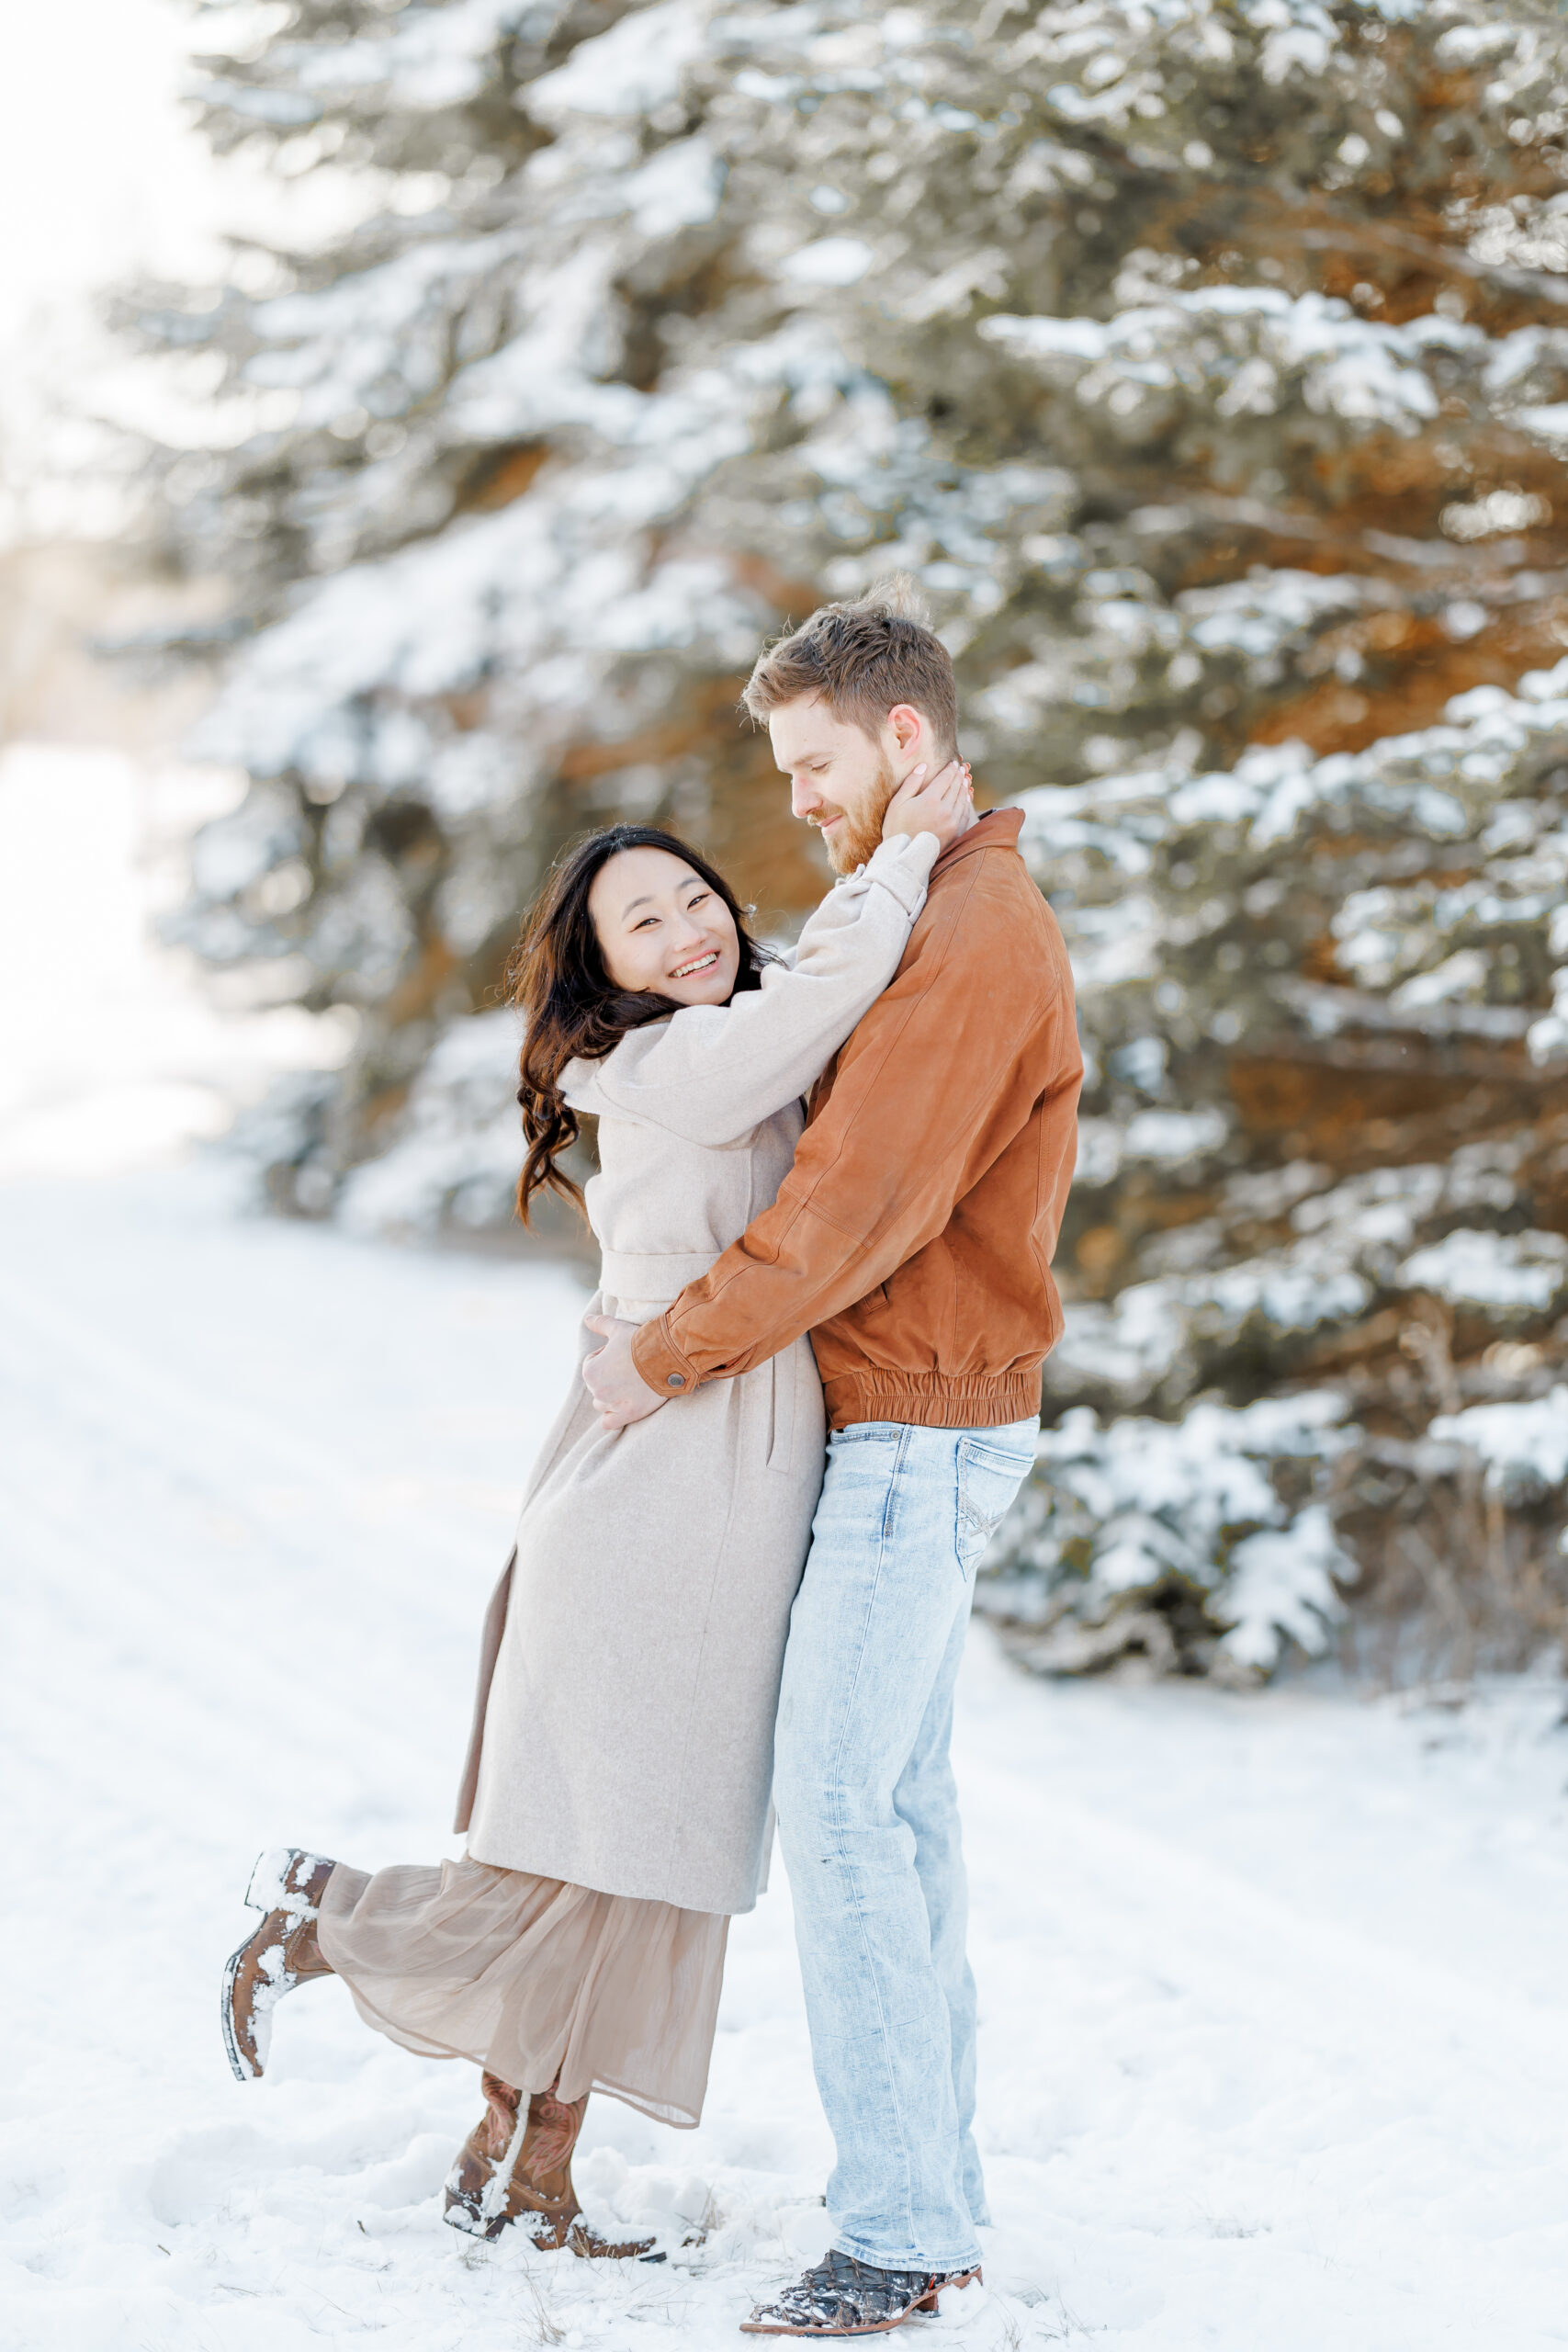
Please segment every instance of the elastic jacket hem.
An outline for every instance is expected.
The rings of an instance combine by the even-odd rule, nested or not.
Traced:
[[[1002,1427],[1040,1414],[1043,1379],[1038,1363],[1030,1370],[994,1375],[956,1376],[938,1372],[921,1374],[868,1370],[843,1374],[825,1381],[824,1393],[830,1430],[838,1431],[862,1422],[885,1421],[912,1426],[954,1429]]]

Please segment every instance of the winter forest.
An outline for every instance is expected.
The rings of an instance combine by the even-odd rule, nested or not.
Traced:
[[[268,9],[209,0],[198,14],[204,135],[295,176],[326,166],[380,175],[385,200],[320,250],[241,249],[228,282],[128,291],[124,330],[212,385],[213,446],[149,450],[155,560],[231,588],[183,651],[221,666],[197,748],[250,775],[243,805],[202,832],[174,936],[269,1004],[348,1008],[355,1042],[343,1069],[290,1078],[251,1119],[243,1140],[276,1209],[388,1235],[506,1228],[518,1153],[513,1020],[499,988],[522,908],[563,842],[617,814],[664,819],[706,847],[784,937],[827,879],[735,697],[756,649],[786,621],[894,568],[913,573],[958,664],[963,745],[988,804],[1021,803],[1031,865],[1070,943],[1089,1069],[1038,1479],[987,1567],[981,1598],[1017,1657],[1050,1676],[1118,1667],[1246,1681],[1327,1653],[1381,1683],[1530,1665],[1568,1630],[1568,25],[1555,10],[1481,0],[1224,0],[903,6],[296,0]]]
[[[599,1247],[561,1203],[518,1225],[520,1021],[504,978],[526,909],[567,846],[618,818],[667,824],[731,878],[763,942],[790,947],[831,876],[739,695],[760,650],[825,600],[907,574],[952,655],[977,806],[1024,810],[1011,906],[1070,952],[1086,1073],[1035,1465],[984,1553],[976,1513],[946,1654],[976,2024],[984,2273],[898,2338],[996,2352],[1543,2352],[1564,2342],[1568,2041],[1568,0],[50,0],[0,26],[0,1810],[15,1926],[0,1941],[0,2352],[295,2352],[375,2337],[389,2352],[726,2352],[749,2312],[829,2250],[835,2152],[808,2020],[802,1890],[782,1837],[755,1905],[705,1920],[712,2064],[693,2107],[634,2105],[597,2071],[565,2161],[571,2235],[446,2227],[447,2190],[496,2117],[491,2041],[396,2038],[330,1954],[279,2010],[263,2078],[236,2079],[229,1961],[266,1945],[244,1898],[258,1851],[440,1884],[467,1871],[611,1906],[626,1888],[552,1858],[513,1870],[451,1828],[488,1607],[577,1374]],[[596,1543],[587,1504],[537,1578],[592,1690],[584,1591],[641,1672],[693,1589],[761,1622],[753,1550],[685,1564],[718,1474],[679,1483],[678,1566],[638,1617],[669,1497]],[[564,1817],[576,1748],[521,1706],[514,1786]],[[643,1860],[672,1732],[604,1807]],[[501,1957],[522,1997],[605,1980],[533,1965],[521,1931]],[[703,1802],[743,1776],[716,1744]]]

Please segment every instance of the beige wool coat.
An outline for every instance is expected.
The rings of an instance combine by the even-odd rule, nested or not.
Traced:
[[[694,1910],[734,1914],[752,1907],[763,1876],[777,1694],[787,1626],[825,1466],[825,1416],[812,1349],[805,1338],[739,1378],[719,1381],[619,1432],[606,1434],[577,1379],[529,1479],[512,1561],[491,1608],[469,1766],[458,1815],[473,1860]],[[692,1007],[627,1035],[604,1061],[570,1064],[562,1087],[573,1109],[598,1116],[600,1171],[586,1187],[589,1216],[604,1254],[596,1306],[640,1324],[661,1313],[773,1200],[804,1125],[803,1095],[891,978],[922,905],[938,843],[928,834],[885,842],[857,875],[841,879],[806,923],[794,956],[726,1007]]]

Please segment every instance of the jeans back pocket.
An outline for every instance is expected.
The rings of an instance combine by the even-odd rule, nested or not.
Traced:
[[[1002,1446],[988,1439],[964,1436],[959,1443],[955,1549],[965,1577],[973,1572],[1032,1464],[1033,1452]]]

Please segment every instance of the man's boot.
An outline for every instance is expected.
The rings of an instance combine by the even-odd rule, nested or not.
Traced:
[[[938,2314],[940,2291],[945,2287],[964,2288],[981,2278],[979,2267],[949,2273],[879,2268],[834,2248],[773,2302],[754,2308],[750,2320],[739,2324],[746,2334],[827,2337],[887,2333],[919,2314]]]
[[[563,2102],[553,2086],[525,2100],[519,2091],[487,2071],[482,2077],[487,2109],[466,2141],[446,2185],[444,2218],[450,2225],[492,2240],[511,2222],[517,2222],[536,2245],[548,2249],[569,2248],[581,2256],[649,2258],[653,2240],[615,2244],[603,2239],[582,2222],[571,2178],[570,2157],[581,2128],[588,2098]]]
[[[258,1858],[245,1897],[248,1906],[266,1912],[260,1928],[231,1956],[224,1974],[220,2019],[230,2063],[239,2080],[262,2076],[270,2045],[271,2014],[277,2002],[303,1980],[333,1973],[320,1951],[316,1925],[322,1894],[335,1863],[331,1860],[293,1849],[271,1850]]]

